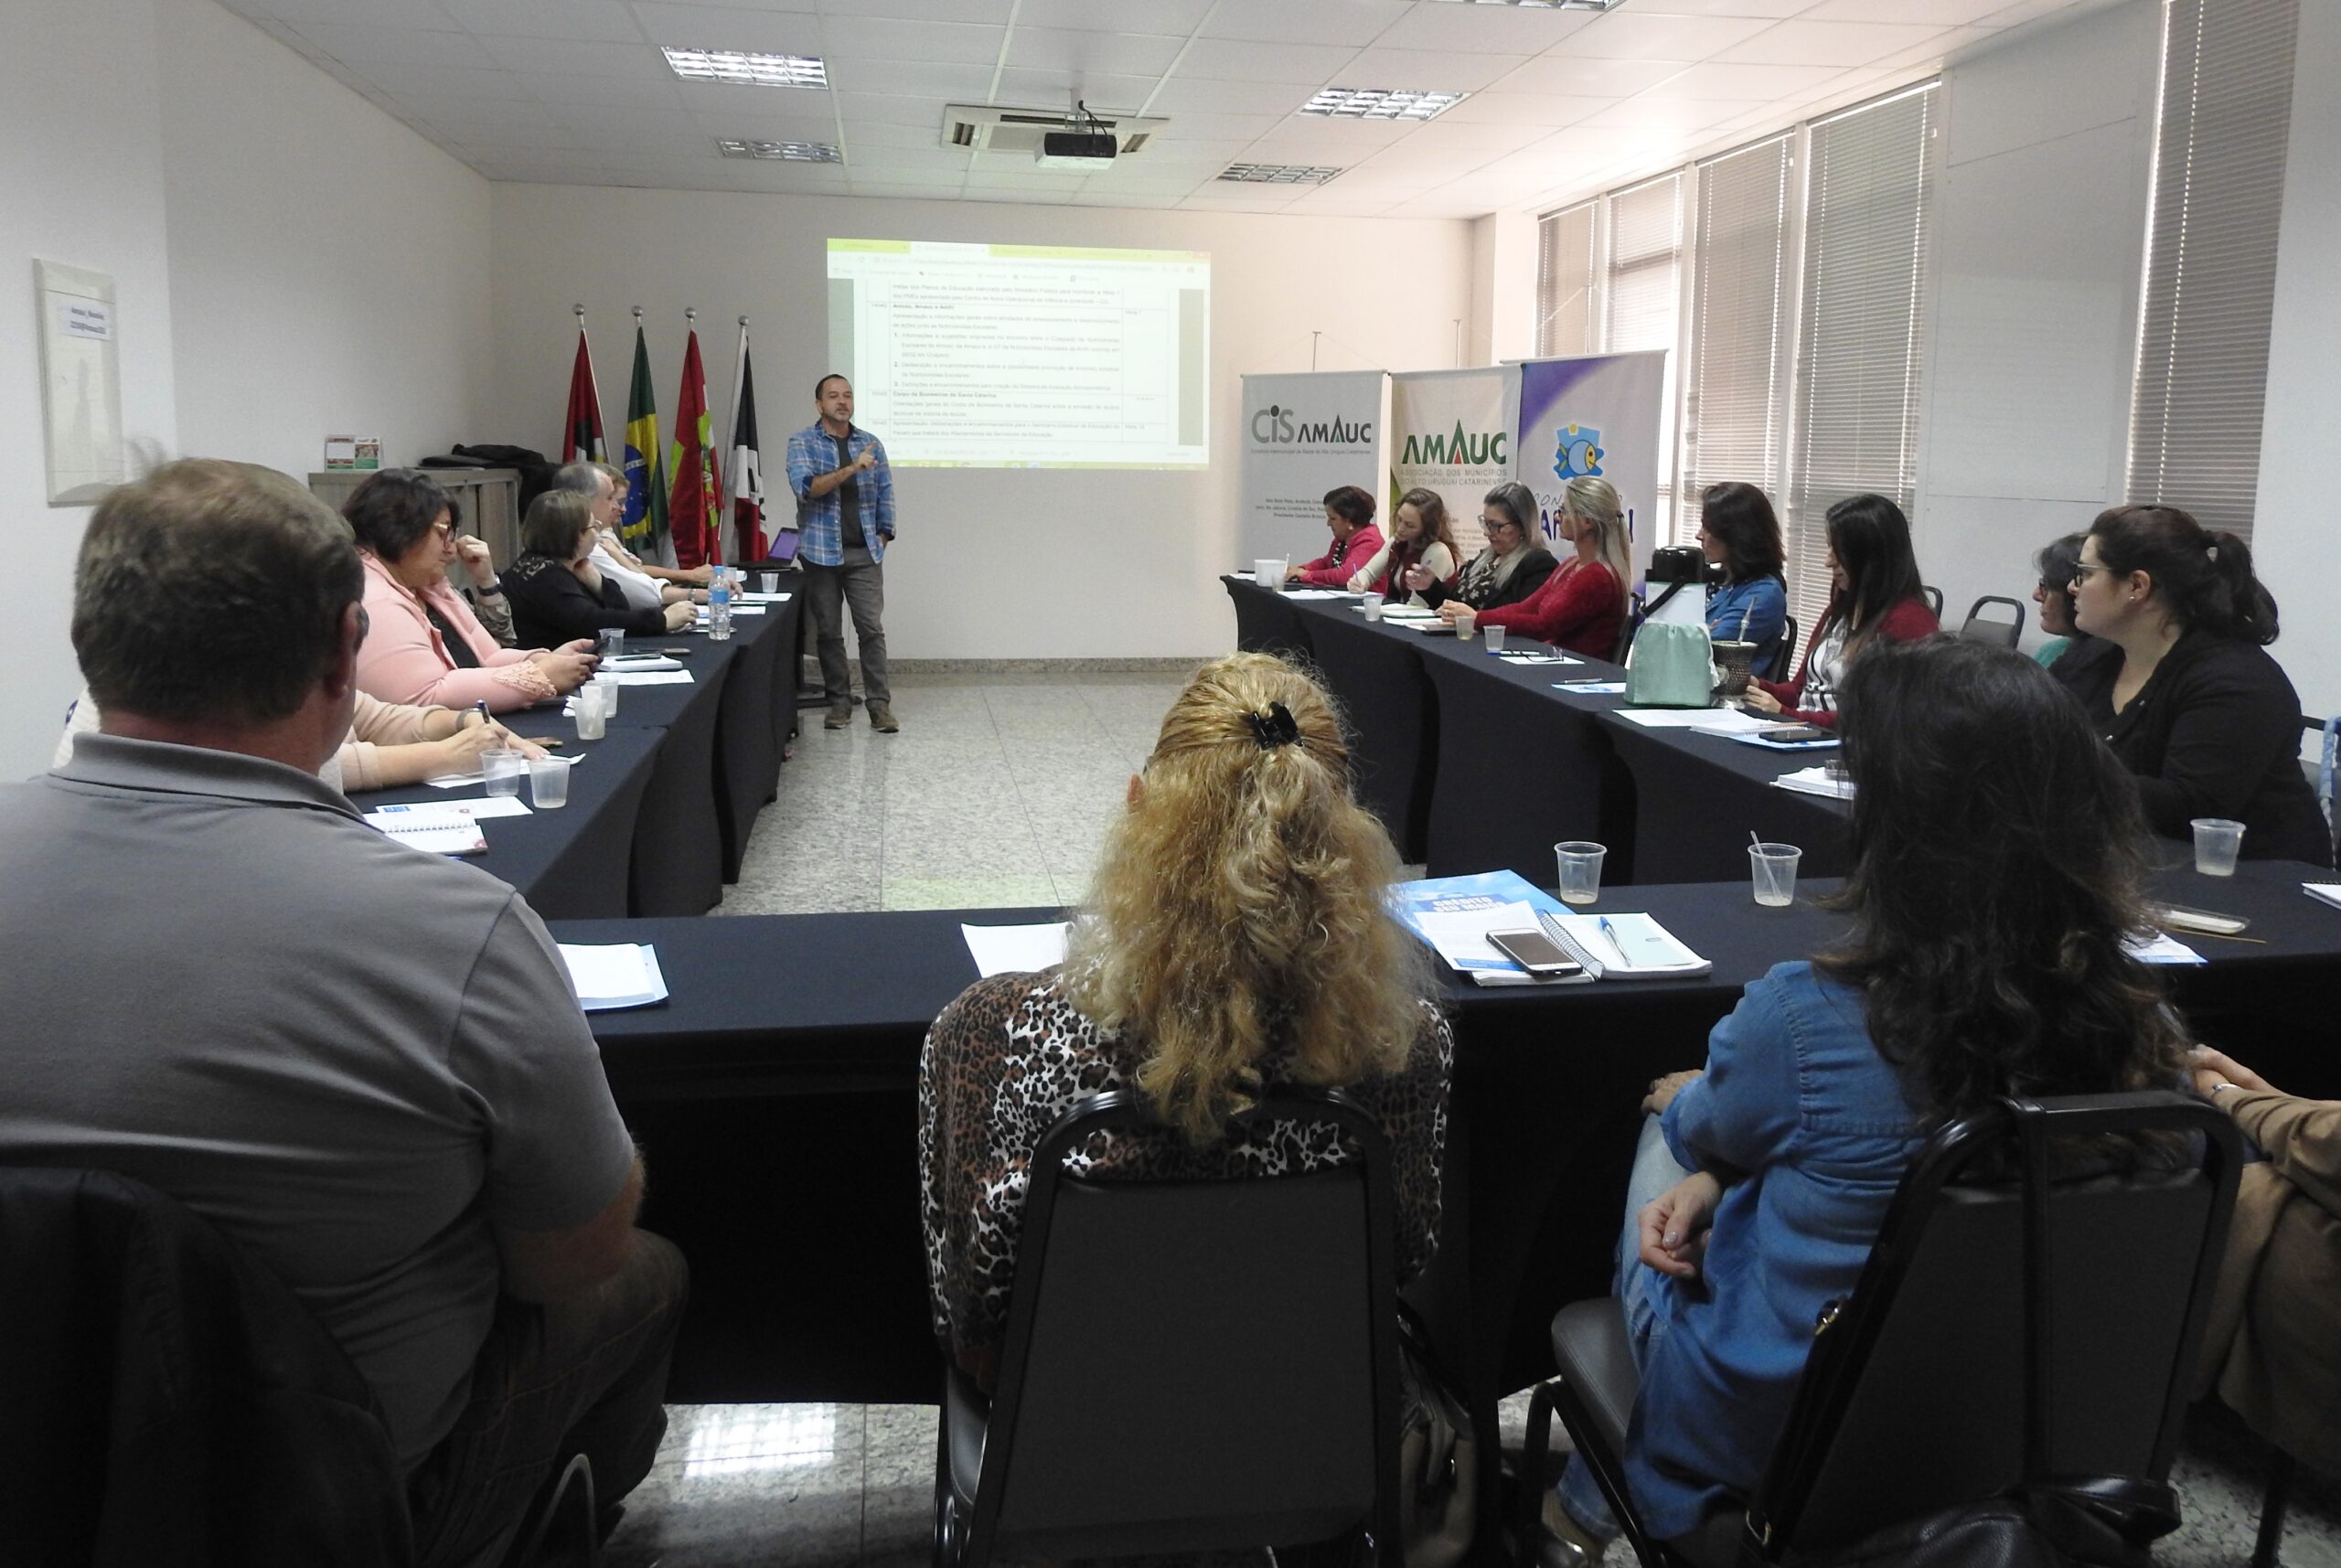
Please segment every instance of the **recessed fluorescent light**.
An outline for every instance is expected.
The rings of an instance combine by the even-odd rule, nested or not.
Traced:
[[[1466,97],[1467,93],[1405,90],[1329,88],[1315,94],[1299,112],[1309,115],[1387,120],[1428,121]]]
[[[833,144],[731,139],[719,139],[716,144],[723,157],[746,158],[832,164],[843,162],[839,148]]]
[[[668,47],[662,50],[673,71],[684,79],[764,85],[819,88],[828,87],[825,64],[820,59],[776,54],[676,48]]]
[[[1224,181],[1280,184],[1323,184],[1344,171],[1337,167],[1238,163],[1231,165],[1216,178]]]
[[[1463,0],[1464,3],[1507,5],[1527,8],[1548,8],[1567,11],[1580,11],[1601,12],[1614,9],[1624,4],[1624,0]]]

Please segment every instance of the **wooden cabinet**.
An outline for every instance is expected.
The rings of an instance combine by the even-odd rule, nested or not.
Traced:
[[[497,568],[507,565],[519,553],[518,533],[519,474],[511,468],[433,468],[422,470],[443,486],[462,509],[460,531],[474,534],[486,541]],[[352,470],[334,470],[307,475],[308,488],[338,513],[349,494],[369,474]]]

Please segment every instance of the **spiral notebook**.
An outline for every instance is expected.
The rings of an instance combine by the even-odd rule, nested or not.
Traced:
[[[477,822],[464,817],[434,816],[412,817],[377,812],[365,814],[365,820],[387,836],[419,850],[450,856],[485,855],[489,847]]]

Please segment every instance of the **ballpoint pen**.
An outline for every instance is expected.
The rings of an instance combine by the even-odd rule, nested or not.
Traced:
[[[1631,961],[1626,954],[1609,918],[1606,915],[1598,917],[1598,928],[1617,954],[1621,966],[1631,967]]]

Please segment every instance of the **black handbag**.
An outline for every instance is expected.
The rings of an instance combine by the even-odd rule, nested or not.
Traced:
[[[1963,1505],[1890,1527],[1851,1548],[1822,1557],[1795,1559],[1801,1568],[2150,1568],[2149,1542],[2178,1527],[2175,1495],[2167,1486],[2114,1477],[2043,1483],[1985,1502]]]

